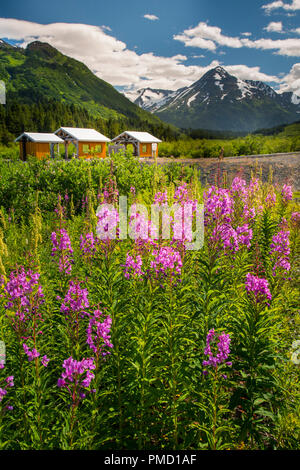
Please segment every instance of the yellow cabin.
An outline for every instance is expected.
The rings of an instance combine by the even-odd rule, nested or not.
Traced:
[[[55,145],[57,145],[57,152],[59,155],[59,144],[64,143],[63,140],[54,134],[50,133],[39,133],[23,132],[14,142],[19,142],[20,152],[20,157],[22,160],[26,160],[28,155],[32,155],[39,159],[48,158],[50,157],[53,158],[55,154]]]
[[[126,131],[121,134],[113,139],[111,141],[118,145],[122,145],[126,148],[129,144],[133,145],[134,151],[134,155],[140,157],[158,157],[158,143],[163,142],[147,132],[130,131]]]
[[[61,127],[54,133],[62,139],[65,146],[65,155],[68,156],[68,146],[72,143],[75,147],[76,151],[74,155],[79,158],[105,158],[106,154],[106,144],[111,140],[94,129],[77,128],[65,127]]]

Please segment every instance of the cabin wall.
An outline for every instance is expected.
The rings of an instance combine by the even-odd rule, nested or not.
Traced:
[[[27,158],[30,155],[37,157],[39,159],[45,158],[49,158],[50,154],[50,145],[51,144],[47,143],[25,142],[26,150],[26,156],[24,156],[23,151],[23,142],[21,141],[19,142],[20,150],[20,158],[23,160]]]
[[[139,146],[140,153],[140,157],[151,157],[153,156],[152,149],[152,143],[145,143],[147,144],[140,143]],[[156,158],[158,155],[158,147],[157,145],[156,154]]]
[[[79,155],[77,155],[81,158],[105,158],[106,156],[106,142],[79,142],[78,145],[78,149]],[[97,146],[101,146],[101,151],[97,150]]]

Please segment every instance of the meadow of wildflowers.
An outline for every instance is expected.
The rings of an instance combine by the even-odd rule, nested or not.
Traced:
[[[73,183],[66,169],[53,186],[49,199],[37,190],[33,200],[24,199],[24,209],[9,193],[0,213],[0,341],[4,342],[6,351],[0,363],[0,449],[171,449],[298,449],[300,422],[299,384],[299,272],[300,212],[288,182],[281,187],[270,180],[264,184],[255,172],[247,183],[239,174],[231,181],[221,177],[213,186],[201,187],[196,173],[189,170],[167,170],[151,168],[142,183],[138,165],[130,157],[127,162],[116,157],[94,186],[89,166],[94,164],[85,161],[88,186],[80,195],[79,181]],[[185,204],[189,204],[194,215],[199,204],[204,204],[204,246],[196,250],[187,250],[188,228],[179,229],[172,214],[158,223],[171,222],[170,238],[163,238],[159,230],[139,210],[139,206]],[[128,229],[135,227],[137,237],[120,237],[118,205],[120,195],[126,196],[133,210],[128,218]]]

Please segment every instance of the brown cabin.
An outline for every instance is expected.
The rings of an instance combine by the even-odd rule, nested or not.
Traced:
[[[68,147],[71,143],[75,146],[76,150],[75,156],[79,158],[106,158],[106,146],[110,139],[105,136],[94,129],[76,128],[66,127],[62,127],[55,131],[55,135],[61,138],[65,146],[65,154],[67,158],[68,152]]]
[[[122,145],[126,148],[130,144],[132,144],[134,149],[134,155],[140,157],[158,157],[158,143],[163,142],[147,132],[131,131],[126,131],[111,140],[116,144]]]
[[[28,155],[32,155],[39,159],[54,157],[56,153],[59,154],[59,145],[64,143],[62,139],[52,133],[39,133],[23,132],[14,142],[19,142],[20,152],[20,157],[22,160],[26,160]],[[57,150],[55,153],[55,145],[57,145]]]

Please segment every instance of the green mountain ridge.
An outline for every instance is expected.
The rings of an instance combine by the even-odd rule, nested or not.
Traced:
[[[74,110],[83,110],[87,113],[91,122],[97,120],[119,122],[119,128],[115,125],[115,131],[124,130],[129,124],[138,130],[155,130],[161,135],[165,133],[177,133],[177,128],[164,123],[157,117],[141,109],[120,93],[111,85],[97,77],[87,66],[80,62],[63,54],[49,44],[36,41],[29,44],[25,49],[13,46],[1,40],[0,45],[0,78],[6,85],[6,102],[8,107],[15,105],[25,106],[42,105],[43,112],[47,112],[47,102],[65,104],[67,110],[71,105]],[[10,127],[10,132],[16,133],[20,131],[20,127],[16,126],[15,132]],[[61,122],[60,125],[69,125],[69,123]]]

